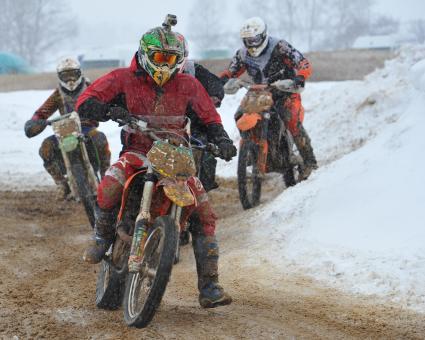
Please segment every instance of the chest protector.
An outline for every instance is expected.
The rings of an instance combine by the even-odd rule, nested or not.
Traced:
[[[81,94],[88,87],[87,83],[84,79],[83,82],[82,86],[77,89],[76,91],[70,92],[65,92],[61,86],[58,87],[59,91],[62,101],[64,110],[63,114],[67,114],[72,112],[75,111],[75,106],[77,102],[78,98]]]
[[[260,56],[256,57],[251,56],[248,52],[247,48],[243,47],[241,50],[241,55],[242,61],[246,68],[247,73],[252,77],[253,81],[257,84],[267,84],[267,75],[265,74],[265,70],[271,59],[272,53],[274,49],[279,42],[278,38],[270,37],[266,49],[262,52]]]

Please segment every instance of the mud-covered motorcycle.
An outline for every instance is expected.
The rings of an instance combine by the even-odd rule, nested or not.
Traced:
[[[71,192],[72,197],[83,204],[85,210],[91,226],[94,227],[97,190],[99,179],[99,159],[96,148],[89,138],[82,133],[80,118],[76,112],[72,112],[46,121],[47,125],[51,125],[58,142],[62,157],[63,157],[65,168],[65,176],[68,182]]]
[[[154,142],[147,156],[146,166],[131,176],[125,183],[120,209],[116,224],[116,238],[101,263],[97,281],[96,294],[96,306],[105,309],[117,309],[123,304],[125,322],[130,326],[146,327],[153,317],[163,297],[179,247],[179,235],[182,228],[182,208],[194,204],[195,199],[186,182],[197,173],[190,143],[184,136],[175,132],[151,127],[144,121],[132,117],[128,120],[119,122],[138,132],[149,136]]]
[[[238,79],[232,79],[224,86],[226,94],[235,94],[238,88],[246,88],[247,92],[242,101],[235,117],[237,126],[241,135],[237,174],[239,195],[241,203],[245,210],[256,206],[260,203],[262,181],[266,173],[273,172],[282,173],[286,186],[292,186],[296,184],[303,165],[302,159],[297,152],[291,134],[283,120],[275,110],[272,92],[274,84],[254,84]],[[289,82],[285,92],[291,93],[297,91],[294,85]]]

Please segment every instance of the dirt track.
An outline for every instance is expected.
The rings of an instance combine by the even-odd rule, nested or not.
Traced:
[[[381,338],[416,339],[425,338],[425,315],[402,310],[393,305],[380,305],[369,298],[345,295],[330,289],[321,287],[308,278],[291,276],[274,276],[266,265],[255,269],[243,267],[229,251],[243,245],[243,235],[232,236],[232,231],[239,230],[241,208],[238,202],[234,182],[225,182],[212,198],[220,217],[219,234],[221,241],[221,282],[235,299],[233,305],[205,311],[198,306],[193,256],[190,247],[183,247],[182,262],[175,266],[165,297],[151,325],[144,330],[127,328],[124,324],[121,310],[111,312],[97,309],[94,304],[94,293],[97,267],[84,264],[81,259],[84,243],[90,235],[88,224],[81,207],[74,203],[52,202],[52,191],[12,192],[0,192],[0,273],[0,339],[32,339],[36,338],[57,339],[215,339],[230,338],[319,339]],[[271,277],[277,282],[272,288],[261,283]]]

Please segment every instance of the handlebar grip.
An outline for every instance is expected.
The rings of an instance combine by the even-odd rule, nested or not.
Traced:
[[[216,157],[221,157],[221,153],[220,150],[217,145],[216,145],[212,143],[208,143],[206,147],[206,150],[212,154]]]

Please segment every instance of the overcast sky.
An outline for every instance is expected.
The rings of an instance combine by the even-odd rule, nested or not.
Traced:
[[[156,1],[134,0],[107,1],[102,0],[70,0],[68,3],[76,16],[80,26],[78,37],[75,41],[75,47],[84,48],[88,47],[123,44],[128,45],[134,44],[136,50],[141,35],[150,28],[160,25],[167,13],[177,14],[179,23],[175,29],[186,35],[189,27],[190,13],[197,0],[166,0]],[[425,0],[375,0],[374,11],[382,14],[389,15],[402,21],[420,18],[425,19]],[[236,6],[240,1],[218,0],[202,0],[206,1],[215,1],[223,4],[222,8],[226,8],[223,14],[227,17],[228,29],[238,34],[239,28],[243,20],[238,13]]]

